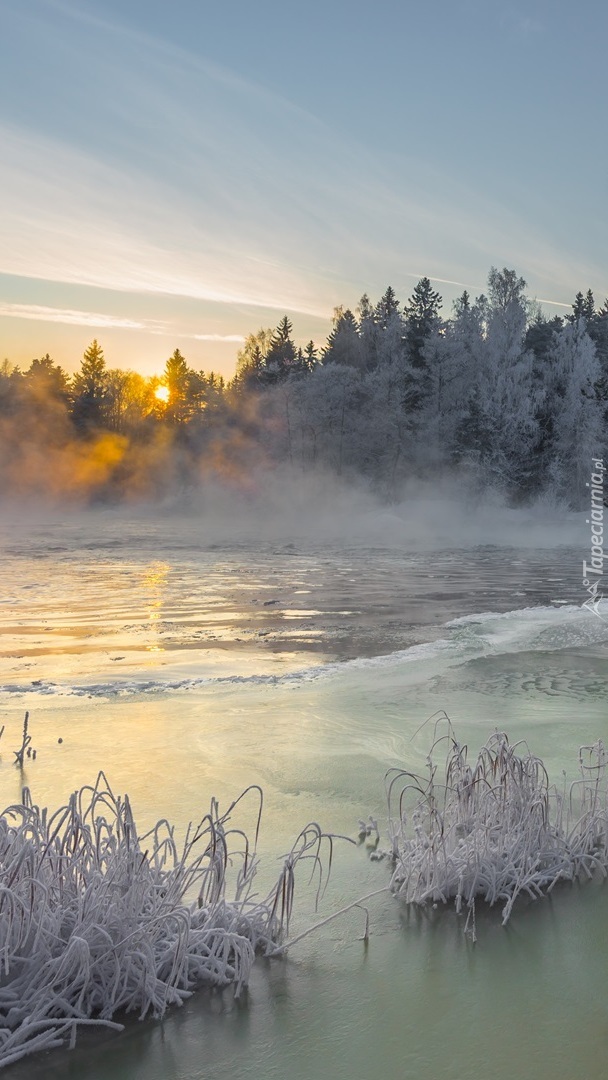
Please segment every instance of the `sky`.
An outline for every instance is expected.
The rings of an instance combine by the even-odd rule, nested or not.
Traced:
[[[490,266],[515,268],[550,314],[566,313],[577,291],[592,288],[599,303],[608,295],[608,141],[606,137],[608,6],[604,0],[529,0],[515,4],[490,0],[376,0],[374,5],[356,0],[171,0],[0,0],[0,60],[5,91],[0,102],[0,357],[23,366],[47,352],[68,371],[75,371],[90,340],[98,338],[109,366],[160,374],[168,356],[178,347],[193,368],[232,374],[244,336],[290,315],[297,343],[326,341],[335,305],[355,307],[364,291],[377,300],[390,283],[404,301],[424,274],[444,296],[446,313],[465,286],[475,296],[484,290]]]

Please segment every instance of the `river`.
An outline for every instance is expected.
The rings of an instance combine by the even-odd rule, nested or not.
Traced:
[[[0,715],[6,729],[0,743],[4,806],[18,798],[24,783],[36,802],[55,807],[103,768],[114,790],[129,793],[141,831],[163,816],[183,828],[204,813],[213,794],[225,805],[248,784],[261,783],[265,797],[261,842],[262,884],[276,873],[277,860],[308,821],[357,839],[357,821],[371,813],[385,824],[383,774],[395,764],[422,772],[432,739],[434,714],[446,710],[460,739],[476,750],[496,728],[527,741],[555,779],[576,774],[578,746],[608,736],[608,623],[581,607],[584,530],[579,548],[567,532],[537,529],[532,544],[514,533],[450,544],[444,539],[409,544],[382,532],[319,537],[284,528],[278,536],[237,534],[220,538],[196,515],[100,511],[86,515],[31,515],[2,525],[0,585]],[[387,894],[369,901],[370,940],[362,942],[364,915],[358,908],[306,938],[284,960],[258,963],[247,995],[237,1003],[230,992],[199,993],[159,1023],[129,1021],[123,1034],[82,1033],[73,1051],[51,1051],[7,1069],[6,1076],[170,1080],[294,1078],[460,1080],[471,1074],[487,1078],[604,1076],[608,1034],[605,988],[608,888],[595,884],[558,888],[550,899],[520,905],[505,929],[496,910],[479,912],[476,944],[463,935],[463,921],[452,910],[408,911]],[[387,883],[388,863],[371,861],[365,844],[337,844],[330,885],[318,913],[304,878],[299,884],[296,930]],[[12,763],[26,708],[36,755],[21,772]]]

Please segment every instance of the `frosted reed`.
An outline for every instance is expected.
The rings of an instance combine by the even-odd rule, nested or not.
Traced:
[[[518,896],[537,898],[551,891],[558,882],[592,878],[597,872],[605,877],[608,870],[608,801],[606,791],[606,752],[601,742],[579,748],[579,779],[561,790],[551,785],[543,761],[530,753],[526,743],[510,744],[506,733],[495,732],[470,765],[466,746],[458,744],[450,727],[450,733],[435,740],[428,759],[428,773],[426,777],[400,770],[391,770],[386,776],[389,819],[390,852],[394,867],[389,888],[404,901],[421,905],[454,900],[456,911],[467,910],[466,932],[475,938],[475,902],[478,897],[491,905],[502,903],[502,922],[506,925]]]
[[[31,736],[28,731],[29,721],[29,712],[25,712],[22,736],[22,745],[18,751],[14,751],[15,759],[16,759],[15,764],[22,767],[24,763],[24,757],[27,750],[28,756],[31,756]],[[4,730],[4,725],[3,727],[0,736]]]
[[[263,803],[261,788],[250,787],[221,814],[216,800],[196,828],[189,826],[184,842],[178,847],[174,828],[165,819],[139,838],[128,797],[114,796],[102,772],[97,781],[72,795],[67,805],[53,813],[33,805],[28,788],[23,789],[23,803],[8,807],[0,817],[0,1067],[9,1065],[29,1053],[74,1042],[79,1025],[98,1024],[121,1029],[113,1018],[128,1011],[160,1018],[170,1004],[181,1004],[198,986],[223,987],[232,984],[237,995],[247,983],[255,953],[272,954],[288,932],[294,896],[294,872],[298,863],[305,860],[322,881],[321,847],[330,841],[315,823],[306,827],[285,859],[276,884],[265,898],[259,900],[251,891],[259,861],[255,853]],[[257,821],[253,844],[241,830],[230,827],[230,814],[245,795],[255,799]]]

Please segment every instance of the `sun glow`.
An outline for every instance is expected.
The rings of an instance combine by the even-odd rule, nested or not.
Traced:
[[[166,403],[169,401],[170,393],[168,386],[158,385],[154,392],[156,399],[162,402]]]

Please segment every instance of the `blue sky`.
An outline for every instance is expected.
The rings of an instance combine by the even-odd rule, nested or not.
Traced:
[[[178,346],[193,367],[231,372],[241,337],[290,313],[298,341],[325,341],[335,304],[355,305],[364,290],[376,299],[390,282],[404,300],[424,273],[436,281],[448,307],[465,285],[473,294],[483,290],[490,265],[513,267],[528,280],[530,294],[552,304],[547,311],[564,312],[578,289],[592,288],[601,302],[608,292],[608,157],[606,136],[608,5],[597,0],[509,3],[475,0],[360,3],[356,0],[284,1],[128,0],[0,0],[0,54],[5,90],[0,107],[0,354],[23,365],[45,352],[73,371],[92,336],[100,340],[110,365],[153,373]]]

